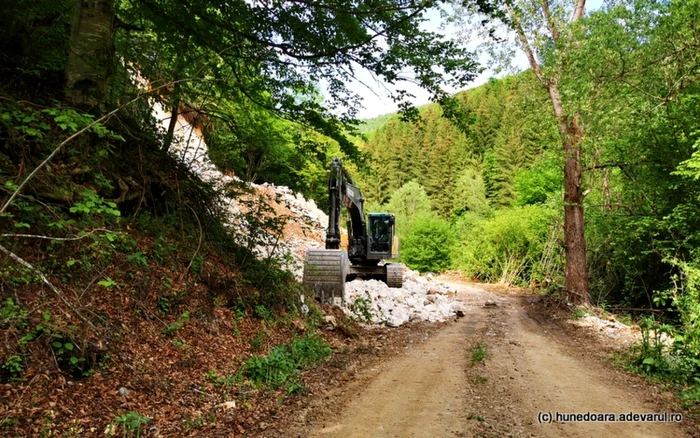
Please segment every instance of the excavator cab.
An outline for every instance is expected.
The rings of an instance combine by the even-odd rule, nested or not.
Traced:
[[[372,260],[378,260],[394,258],[394,250],[393,252],[395,229],[395,219],[393,214],[383,213],[370,213],[368,216],[368,244],[369,250],[367,255],[367,259]]]

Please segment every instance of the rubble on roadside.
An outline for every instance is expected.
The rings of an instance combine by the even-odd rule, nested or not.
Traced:
[[[583,316],[571,322],[576,325],[592,329],[599,334],[611,339],[619,341],[622,345],[629,346],[638,342],[641,338],[639,330],[615,320],[604,319],[594,314],[587,313]]]
[[[348,314],[372,324],[383,324],[390,327],[397,327],[411,321],[423,321],[434,322],[443,321],[452,317],[459,311],[464,311],[462,304],[453,299],[454,292],[445,284],[422,276],[417,272],[404,267],[403,288],[390,288],[383,282],[376,280],[354,280],[346,284],[345,294],[346,304],[344,311]]]
[[[301,280],[303,272],[303,262],[307,249],[324,247],[325,229],[328,219],[326,214],[317,207],[314,201],[305,199],[303,195],[294,193],[290,188],[267,183],[260,184],[245,183],[235,176],[224,174],[210,160],[207,147],[198,128],[191,125],[182,117],[178,117],[173,140],[169,152],[205,182],[212,184],[222,195],[219,200],[224,211],[228,212],[228,226],[234,230],[240,244],[247,246],[261,259],[274,258],[279,261],[283,268],[293,273],[297,280]],[[249,242],[249,225],[246,219],[246,214],[252,211],[260,201],[268,205],[277,217],[285,218],[286,222],[278,233],[255,233],[255,241]],[[171,115],[158,102],[153,105],[153,115],[160,122],[163,129],[167,129]],[[249,188],[249,193],[227,194],[227,187],[236,184]]]

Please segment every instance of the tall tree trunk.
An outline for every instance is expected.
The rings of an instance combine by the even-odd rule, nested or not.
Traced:
[[[581,170],[580,161],[581,149],[580,142],[566,144],[565,149],[566,157],[564,171],[564,183],[565,187],[564,202],[564,210],[565,252],[566,260],[565,289],[570,301],[579,304],[586,304],[589,300],[589,281],[587,269],[583,199],[584,199],[581,187]],[[572,126],[573,130],[578,130],[578,126]],[[569,136],[575,133],[570,132]]]
[[[108,79],[112,70],[113,54],[113,48],[114,0],[77,0],[75,9],[70,38],[70,50],[65,72],[66,76],[65,96],[68,101],[77,106],[84,107],[94,107],[102,104],[106,91]]]
[[[570,118],[564,113],[556,82],[549,84],[549,92],[565,153],[564,178],[564,223],[566,267],[564,287],[570,301],[579,304],[585,304],[589,302],[589,281],[587,269],[584,216],[583,202],[584,198],[581,186],[581,145],[583,134],[578,115]]]
[[[549,93],[565,155],[564,180],[564,220],[566,265],[565,282],[565,291],[572,302],[584,304],[589,302],[589,282],[587,270],[583,201],[584,197],[581,187],[581,167],[580,162],[582,151],[581,145],[583,134],[579,115],[570,116],[565,113],[558,87],[559,82],[563,76],[564,64],[560,63],[556,73],[550,77],[545,76],[520,21],[520,17],[511,4],[506,3],[506,8],[514,26],[516,32],[535,75]],[[549,0],[541,0],[542,13],[555,43],[560,37],[560,33],[550,12]],[[585,12],[585,0],[575,0],[572,23],[581,19]]]

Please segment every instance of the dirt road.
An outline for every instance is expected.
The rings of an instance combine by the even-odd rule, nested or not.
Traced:
[[[526,298],[492,294],[474,285],[455,283],[459,298],[467,305],[466,317],[442,329],[430,340],[408,350],[406,354],[367,371],[368,375],[350,384],[336,408],[315,424],[310,424],[304,435],[318,437],[503,437],[507,436],[582,437],[602,436],[625,437],[679,437],[696,435],[686,423],[605,423],[561,422],[540,424],[537,417],[540,412],[552,413],[639,413],[664,412],[655,389],[608,366],[578,339],[567,335],[547,320],[546,314],[528,312]],[[479,360],[485,351],[485,360]]]

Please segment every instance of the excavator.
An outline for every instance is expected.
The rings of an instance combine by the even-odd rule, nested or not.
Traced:
[[[325,249],[308,249],[304,264],[303,283],[313,291],[318,300],[337,305],[344,305],[345,282],[358,278],[382,280],[391,288],[402,288],[403,265],[398,263],[382,263],[383,260],[398,258],[398,239],[395,234],[395,216],[389,213],[370,213],[366,218],[364,208],[364,199],[360,190],[353,181],[339,158],[333,158],[329,179],[329,222],[325,242]],[[340,226],[342,205],[347,209],[347,242],[344,242]]]

